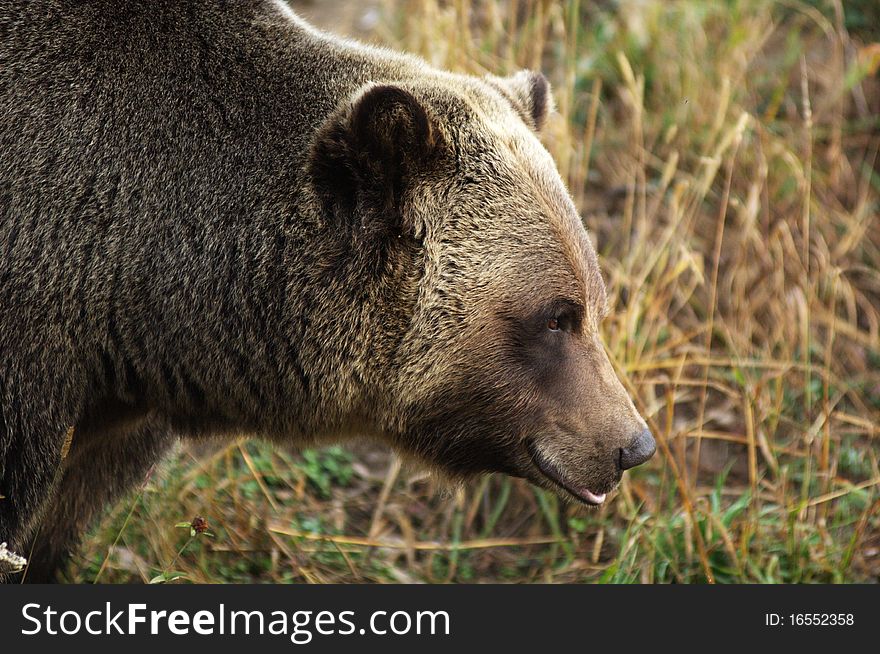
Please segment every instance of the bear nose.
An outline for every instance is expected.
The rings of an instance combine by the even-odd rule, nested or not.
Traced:
[[[643,429],[633,440],[627,447],[620,449],[619,465],[622,470],[626,470],[637,466],[645,462],[651,458],[655,452],[656,447],[656,443],[651,433],[648,429]]]

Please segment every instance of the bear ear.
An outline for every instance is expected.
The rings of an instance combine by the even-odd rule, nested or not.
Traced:
[[[381,85],[369,88],[354,102],[350,121],[353,143],[372,163],[387,168],[398,169],[398,165],[411,166],[428,157],[437,144],[437,129],[424,106],[410,92],[395,86]]]
[[[371,85],[354,96],[353,101],[328,120],[318,133],[311,152],[310,167],[316,190],[331,214],[358,214],[363,220],[370,212],[402,219],[402,196],[415,178],[425,170],[441,145],[442,140],[434,119],[422,103],[407,90],[393,85]],[[405,226],[401,224],[397,228],[404,231]]]
[[[528,124],[536,131],[540,131],[546,123],[546,119],[554,109],[554,102],[549,82],[542,73],[528,70],[521,70],[513,75],[503,78],[491,77],[489,82],[494,82],[520,112]]]

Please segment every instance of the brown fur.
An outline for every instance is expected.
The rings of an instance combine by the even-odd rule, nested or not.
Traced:
[[[0,208],[0,517],[0,538],[21,551],[37,532],[29,580],[50,579],[95,512],[137,482],[175,439],[250,433],[279,442],[305,444],[356,433],[373,436],[453,476],[501,470],[568,495],[611,491],[626,466],[654,450],[644,424],[614,374],[596,331],[605,309],[605,292],[594,251],[556,168],[535,134],[553,108],[548,83],[535,72],[481,79],[438,71],[418,59],[337,39],[312,30],[278,1],[221,2],[0,0]],[[61,453],[71,424],[76,432],[66,460]]]

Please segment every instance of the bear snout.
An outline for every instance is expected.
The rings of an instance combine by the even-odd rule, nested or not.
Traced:
[[[619,466],[621,470],[628,470],[644,463],[650,459],[654,454],[656,450],[656,442],[649,429],[645,428],[638,433],[632,440],[629,445],[619,450]]]
[[[551,448],[542,448],[534,438],[526,442],[526,447],[533,469],[539,473],[538,477],[525,475],[538,485],[551,488],[564,498],[571,497],[586,505],[598,506],[604,502],[608,493],[614,490],[621,479],[622,471],[619,466],[619,458],[609,452],[609,456],[585,459],[577,457],[554,455]]]

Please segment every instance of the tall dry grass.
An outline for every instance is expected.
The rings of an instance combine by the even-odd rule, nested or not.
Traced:
[[[880,176],[877,165],[880,146],[880,20],[872,2],[727,0],[723,2],[632,0],[597,2],[413,0],[386,3],[376,38],[422,55],[437,65],[478,74],[511,72],[524,66],[543,70],[553,83],[559,110],[545,138],[597,244],[614,308],[603,329],[608,352],[659,440],[659,456],[627,477],[618,495],[598,513],[571,508],[517,480],[486,478],[453,493],[439,492],[433,481],[370,446],[291,454],[244,442],[199,456],[187,450],[136,495],[115,508],[92,535],[70,574],[74,580],[445,581],[841,582],[880,579]],[[196,513],[208,517],[213,539],[174,526]]]

